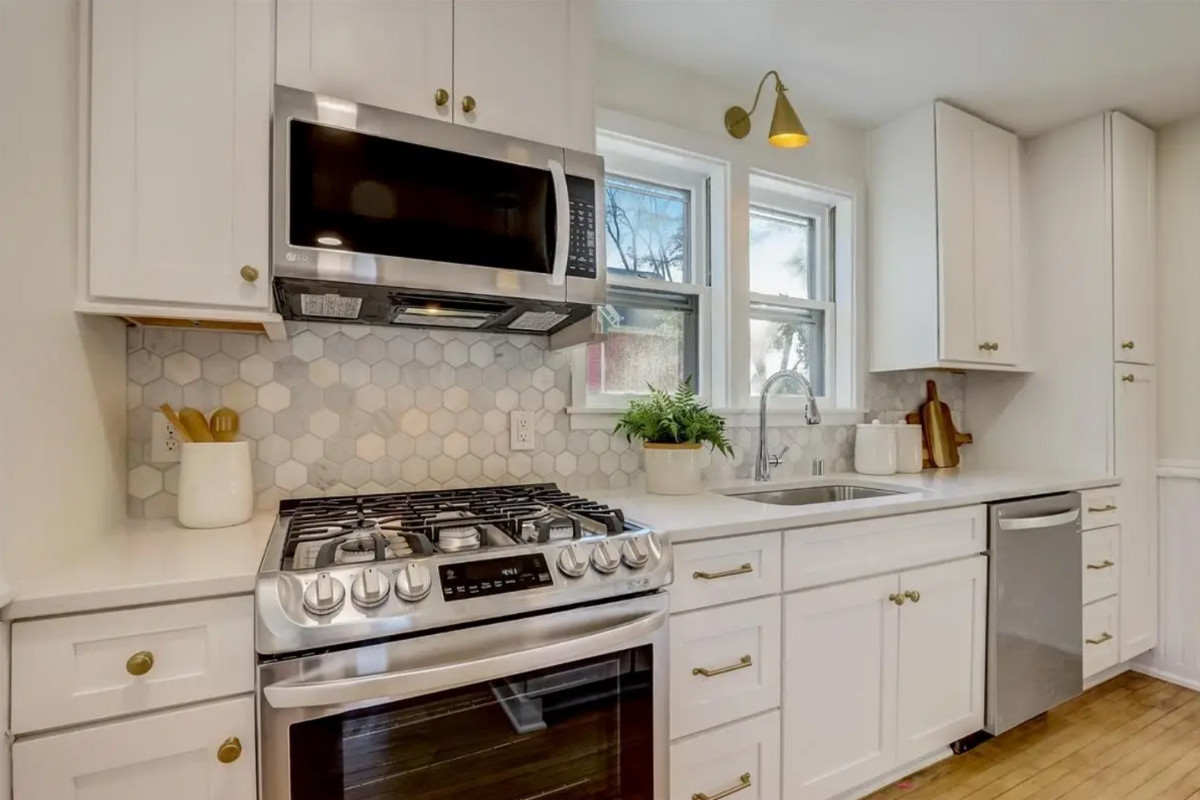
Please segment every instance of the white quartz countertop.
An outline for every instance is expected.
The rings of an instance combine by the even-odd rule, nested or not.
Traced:
[[[588,493],[589,498],[622,508],[628,518],[669,535],[674,543],[766,531],[814,526],[978,504],[1038,495],[1119,485],[1120,479],[1110,476],[1091,476],[1058,472],[994,471],[971,471],[964,469],[928,470],[919,474],[876,477],[851,473],[812,479],[790,479],[766,483],[743,481],[714,485],[700,494],[674,497],[648,494],[641,490],[617,489]],[[846,484],[901,490],[906,493],[868,499],[799,506],[770,505],[726,495],[730,492],[764,491],[822,484]]]
[[[10,620],[179,601],[253,592],[257,572],[277,514],[259,514],[243,525],[202,531],[184,528],[173,520],[130,520],[86,544],[65,562],[60,559],[21,574],[7,575],[13,599],[2,615]]]

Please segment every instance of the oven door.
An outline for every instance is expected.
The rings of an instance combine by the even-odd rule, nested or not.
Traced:
[[[481,296],[573,303],[603,303],[604,275],[596,253],[604,251],[594,232],[602,217],[603,160],[596,156],[285,87],[276,87],[274,117],[273,206],[273,259],[276,276]]]
[[[667,795],[667,594],[658,594],[271,663],[260,666],[260,754],[262,800],[442,800],[450,798],[589,800],[656,800]]]

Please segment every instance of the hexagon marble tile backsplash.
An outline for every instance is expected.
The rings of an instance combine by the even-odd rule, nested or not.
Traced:
[[[151,464],[151,417],[163,402],[209,412],[222,404],[240,412],[242,436],[252,442],[254,487],[259,510],[272,511],[283,498],[444,488],[495,483],[554,481],[570,491],[641,485],[641,446],[606,431],[572,431],[566,409],[572,392],[568,356],[550,351],[539,337],[310,323],[288,323],[290,339],[278,343],[253,334],[130,327],[128,334],[128,508],[130,517],[171,517],[175,514],[179,464]],[[767,439],[773,451],[790,444],[777,476],[807,475],[813,458],[825,458],[830,471],[851,469],[854,426],[771,428]],[[892,422],[925,400],[924,373],[911,372],[869,376],[866,395],[872,414]],[[730,428],[735,458],[713,457],[706,471],[711,479],[749,476],[757,434],[752,428]],[[518,408],[537,412],[535,450],[514,452],[509,449],[508,412]],[[961,419],[966,383],[961,375],[930,373],[957,419]]]

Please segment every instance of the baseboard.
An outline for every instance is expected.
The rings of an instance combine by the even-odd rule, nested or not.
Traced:
[[[1162,668],[1144,664],[1130,663],[1129,668],[1140,673],[1192,690],[1200,691],[1200,679],[1178,675]]]
[[[919,759],[897,768],[878,778],[835,796],[829,800],[859,800],[902,779],[922,770],[953,755],[952,750],[948,746],[938,750],[926,757]]]

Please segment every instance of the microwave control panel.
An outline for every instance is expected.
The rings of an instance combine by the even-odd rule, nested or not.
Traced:
[[[566,271],[568,276],[588,278],[595,278],[597,274],[596,249],[597,221],[596,184],[595,180],[567,175],[567,181],[571,221],[568,256]]]
[[[439,565],[438,569],[444,600],[449,601],[513,592],[554,585],[544,553],[510,557]]]

